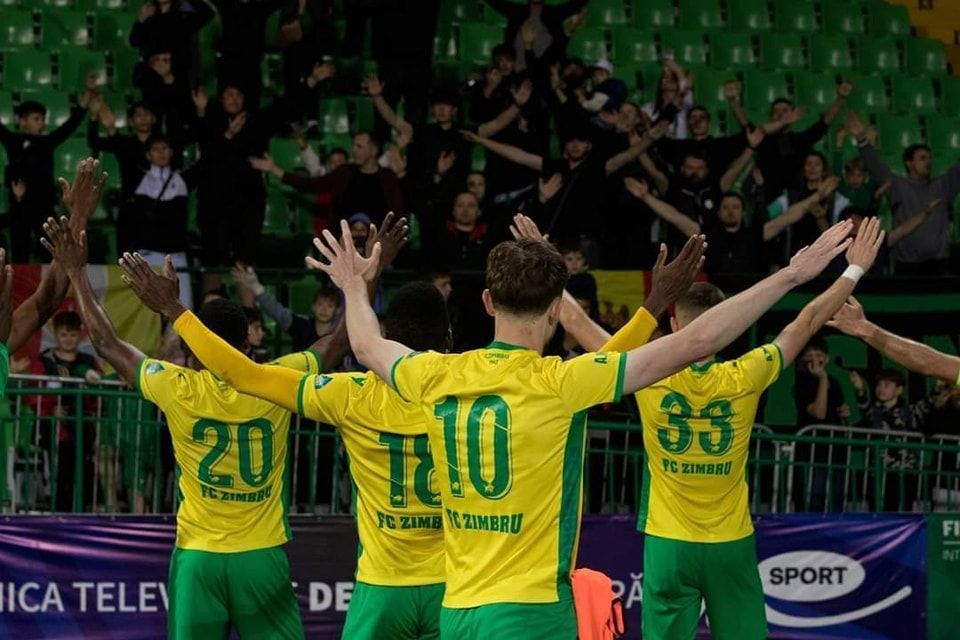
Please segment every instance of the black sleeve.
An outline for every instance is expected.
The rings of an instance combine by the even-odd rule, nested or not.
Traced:
[[[185,23],[188,29],[188,35],[200,30],[204,26],[214,18],[215,14],[214,9],[203,0],[189,0],[194,11],[187,14],[187,19]]]
[[[825,136],[829,129],[829,127],[822,118],[808,128],[796,134],[797,140],[802,148],[810,148],[818,141]]]
[[[746,135],[745,130],[736,134],[712,139],[713,152],[711,155],[715,157],[717,164],[725,167],[730,165],[743,151],[747,144]]]
[[[803,373],[797,369],[795,379],[793,394],[798,415],[798,421],[802,422],[807,416],[806,407],[814,401],[816,397],[817,387],[817,380],[813,376]]]
[[[79,127],[87,111],[78,105],[73,105],[69,119],[56,129],[49,134],[49,141],[54,146],[60,145],[68,139]]]

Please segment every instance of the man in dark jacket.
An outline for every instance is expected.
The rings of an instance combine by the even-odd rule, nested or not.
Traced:
[[[142,55],[155,51],[171,52],[171,62],[174,74],[186,78],[191,76],[193,36],[214,17],[214,10],[202,0],[152,0],[141,6],[129,38],[130,45],[140,50]]]

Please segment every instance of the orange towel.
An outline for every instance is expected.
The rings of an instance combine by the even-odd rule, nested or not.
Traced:
[[[614,593],[611,579],[601,572],[581,568],[572,572],[572,588],[577,619],[579,640],[613,640],[622,636],[625,632],[622,604],[621,599]]]

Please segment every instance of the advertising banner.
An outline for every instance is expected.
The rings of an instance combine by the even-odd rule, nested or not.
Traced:
[[[956,638],[958,634],[957,628],[956,609],[960,592],[960,514],[930,514],[927,518],[928,548],[928,614],[927,640],[946,640]]]
[[[15,640],[39,639],[152,640],[166,636],[167,572],[175,531],[173,520],[167,517],[23,516],[0,519],[0,638]],[[926,625],[926,536],[923,516],[870,516],[827,517],[793,514],[784,516],[764,516],[757,520],[758,554],[772,638],[923,638]],[[353,519],[345,517],[291,518],[294,540],[287,546],[295,592],[298,596],[307,638],[337,639],[352,593],[357,543]],[[639,638],[643,572],[643,537],[636,532],[634,516],[591,516],[584,519],[578,565],[602,570],[613,578],[625,606],[629,638]],[[944,556],[938,569],[940,594],[933,595],[942,613],[950,616],[959,588],[955,561]],[[938,519],[942,551],[959,549],[958,517]],[[699,637],[710,637],[704,616]]]

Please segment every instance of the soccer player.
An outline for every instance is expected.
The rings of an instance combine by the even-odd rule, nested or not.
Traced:
[[[168,637],[176,639],[227,637],[232,624],[243,638],[304,638],[297,600],[291,585],[288,561],[282,547],[290,537],[283,494],[290,412],[271,403],[238,393],[195,362],[191,369],[147,357],[118,337],[85,274],[86,255],[85,232],[76,239],[70,231],[50,218],[43,228],[49,238],[41,241],[64,268],[74,288],[81,313],[97,353],[117,370],[119,375],[164,412],[170,429],[179,472],[180,505],[177,514],[177,539],[170,566]],[[222,299],[205,304],[199,314],[206,324],[237,349],[246,346],[247,320],[240,306]],[[276,364],[314,374],[320,370],[320,358],[313,350],[281,358]]]
[[[495,637],[576,638],[577,632],[570,582],[580,521],[586,409],[594,405],[614,401],[715,352],[734,339],[791,288],[818,275],[848,244],[849,223],[842,223],[825,232],[817,242],[795,257],[789,266],[704,314],[683,330],[629,353],[591,353],[568,361],[540,356],[556,325],[568,271],[560,254],[546,243],[527,239],[502,243],[491,252],[487,265],[487,289],[483,294],[484,307],[495,319],[495,341],[487,347],[462,354],[414,353],[409,346],[382,337],[376,317],[365,294],[365,281],[375,273],[378,252],[364,259],[348,241],[339,244],[329,232],[314,242],[328,263],[308,259],[312,266],[323,269],[345,293],[348,333],[355,355],[406,399],[424,410],[444,513],[447,586],[441,614],[441,638],[470,639]]]
[[[942,353],[928,346],[892,333],[883,329],[867,319],[862,307],[855,298],[851,297],[827,324],[851,336],[859,338],[891,360],[911,371],[924,375],[941,379],[960,387],[960,357]]]
[[[876,217],[864,224],[846,255],[850,267],[828,290],[809,303],[772,343],[758,347],[736,360],[718,363],[713,355],[698,359],[685,369],[636,393],[642,421],[646,466],[644,472],[645,483],[637,528],[645,533],[642,624],[644,638],[678,640],[695,637],[701,610],[701,601],[705,601],[712,636],[721,640],[763,638],[767,636],[764,598],[757,563],[745,473],[750,437],[760,397],[852,292],[860,276],[871,267],[884,238]],[[587,348],[614,343],[624,348],[635,348],[647,342],[653,326],[635,321],[611,338],[575,305],[569,304],[563,325]],[[678,333],[725,299],[721,291],[713,284],[698,282],[677,304],[670,326]]]

